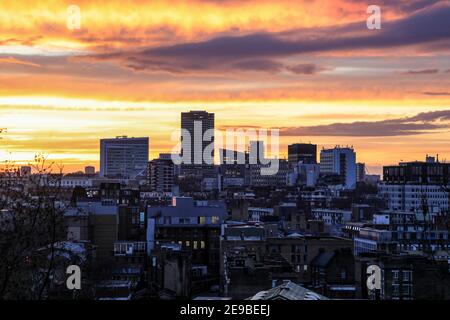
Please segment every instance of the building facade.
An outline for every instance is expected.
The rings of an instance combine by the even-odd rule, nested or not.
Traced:
[[[325,149],[321,150],[320,159],[320,170],[321,174],[339,175],[342,179],[343,184],[345,188],[350,189],[354,189],[357,181],[356,172],[357,174],[356,163],[356,154],[352,148],[347,148],[336,147],[331,149]]]
[[[100,139],[100,173],[101,177],[119,177],[133,179],[140,175],[145,175],[147,168],[149,157],[149,138],[145,137],[141,138],[129,138],[126,136],[121,136],[114,139]]]
[[[171,158],[161,157],[160,157],[149,162],[148,167],[148,182],[151,191],[156,192],[164,193],[173,191],[174,181],[174,164]]]
[[[317,164],[317,145],[313,144],[301,143],[297,143],[288,146],[288,160],[290,164],[296,164],[299,162],[306,164]]]
[[[185,175],[202,175],[212,173],[213,169],[214,151],[214,138],[215,118],[214,113],[209,113],[205,111],[190,111],[181,113],[181,128],[182,132],[181,143],[181,154],[182,158],[181,173]],[[207,156],[209,159],[205,159],[205,150],[209,147]]]

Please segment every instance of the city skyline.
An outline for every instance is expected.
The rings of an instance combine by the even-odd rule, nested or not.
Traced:
[[[440,160],[450,159],[449,141],[450,103],[450,65],[448,40],[450,36],[450,3],[446,1],[381,1],[382,25],[381,30],[367,30],[367,2],[354,0],[324,1],[249,1],[244,4],[236,1],[182,1],[175,5],[159,1],[108,1],[108,5],[82,0],[73,3],[80,7],[81,29],[67,29],[67,3],[63,1],[43,1],[33,6],[7,0],[0,3],[0,128],[7,127],[0,141],[0,161],[12,160],[25,165],[38,153],[48,154],[51,159],[63,163],[66,171],[77,171],[88,165],[99,167],[99,139],[125,135],[151,138],[150,159],[156,159],[159,153],[170,152],[175,144],[170,138],[173,131],[179,129],[180,113],[192,110],[205,110],[216,115],[216,129],[237,128],[280,128],[280,157],[287,157],[287,144],[310,142],[322,147],[354,145],[358,162],[366,163],[369,172],[380,174],[382,165],[394,165],[401,161],[423,160],[426,154],[439,155]]]

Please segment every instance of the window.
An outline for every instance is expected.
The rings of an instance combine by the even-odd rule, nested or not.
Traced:
[[[200,244],[201,249],[205,249],[205,242],[203,241],[200,242],[201,246]]]
[[[399,289],[399,285],[397,284],[392,284],[392,296],[394,297],[398,297],[400,292]]]
[[[412,271],[403,271],[403,282],[410,282],[412,277]]]
[[[220,220],[219,216],[212,216],[211,220],[212,224],[218,224]]]
[[[199,224],[203,225],[204,224],[206,223],[206,217],[202,216],[200,217],[199,218]]]
[[[402,294],[406,296],[408,296],[412,294],[412,289],[411,285],[403,285],[402,288]]]
[[[399,271],[397,270],[393,270],[391,271],[392,275],[392,281],[393,283],[397,283],[399,278]]]
[[[347,271],[344,267],[342,270],[341,268],[341,280],[345,280],[347,277]]]

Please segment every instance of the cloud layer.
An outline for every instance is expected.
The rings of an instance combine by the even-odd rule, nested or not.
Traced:
[[[414,116],[402,118],[378,121],[366,122],[361,121],[349,123],[336,123],[325,125],[290,128],[283,128],[280,133],[285,136],[346,136],[369,137],[381,137],[398,136],[415,135],[435,132],[439,130],[449,131],[450,119],[450,110],[444,110],[442,111],[437,111],[421,113]]]

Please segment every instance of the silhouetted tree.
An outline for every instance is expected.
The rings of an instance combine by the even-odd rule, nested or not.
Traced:
[[[55,244],[59,241],[64,240],[66,235],[63,218],[64,209],[62,204],[59,200],[61,191],[60,184],[62,173],[52,174],[53,164],[47,164],[45,157],[37,156],[33,166],[36,173],[26,177],[21,177],[18,169],[12,163],[7,163],[0,177],[0,299],[20,299],[39,300],[48,298],[49,291],[51,287],[55,270],[59,268]]]

